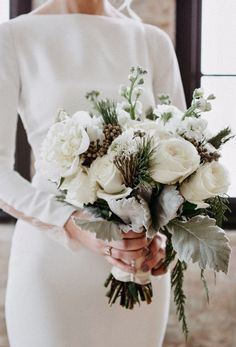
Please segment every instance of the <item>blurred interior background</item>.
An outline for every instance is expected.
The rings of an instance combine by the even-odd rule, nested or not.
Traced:
[[[206,115],[212,132],[216,132],[229,124],[235,134],[236,132],[236,0],[133,0],[133,8],[144,22],[159,26],[169,34],[175,46],[183,81],[187,104],[190,105],[193,89],[202,86],[207,93],[214,93],[217,97],[213,104],[213,110]],[[230,270],[228,276],[221,274],[217,275],[216,284],[213,274],[207,274],[210,292],[210,305],[207,304],[197,266],[192,265],[186,277],[185,289],[187,296],[187,312],[190,330],[189,340],[185,341],[175,315],[175,308],[172,302],[167,333],[163,347],[236,347],[236,188],[236,143],[235,139],[224,146],[222,162],[229,168],[232,182],[229,194],[230,207],[232,212],[228,215],[228,221],[224,225],[231,241],[232,251]],[[4,298],[7,279],[7,267],[12,235],[14,227],[14,220],[0,210],[0,347],[9,347],[4,317]],[[24,177],[30,180],[33,171],[32,158],[23,127],[19,120],[18,128],[15,167]],[[0,0],[0,23],[19,15],[30,11],[41,4],[44,0]],[[114,0],[114,5],[119,5],[122,1]]]

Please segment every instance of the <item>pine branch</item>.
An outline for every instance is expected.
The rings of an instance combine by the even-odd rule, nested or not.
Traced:
[[[95,110],[101,115],[103,119],[105,124],[108,125],[106,124],[118,125],[118,119],[116,111],[116,104],[113,100],[105,99],[98,100],[98,98],[100,94],[98,91],[92,91],[86,94],[86,98],[92,103]]]
[[[174,290],[174,301],[176,305],[177,316],[178,320],[182,323],[182,330],[184,334],[186,339],[187,339],[188,335],[188,328],[186,320],[185,309],[185,305],[186,297],[184,293],[183,288],[184,272],[187,268],[187,266],[185,262],[181,262],[179,259],[172,271],[171,276],[171,286]]]
[[[137,153],[128,156],[124,154],[119,156],[115,156],[114,163],[123,176],[124,181],[126,185],[132,188],[142,187],[147,189],[153,184],[153,180],[151,177],[150,173],[153,157],[154,151],[151,138],[147,138],[143,137],[138,149]]]
[[[231,135],[232,133],[230,128],[228,127],[226,127],[217,134],[209,139],[207,142],[209,143],[217,149],[218,149],[225,143],[234,137],[234,135]]]
[[[168,267],[173,260],[174,262],[174,260],[176,256],[176,252],[173,248],[172,243],[171,237],[172,239],[172,234],[168,232],[167,228],[163,228],[162,233],[167,237],[166,246],[166,259],[164,265],[164,266]]]
[[[208,213],[210,217],[214,218],[216,220],[216,224],[220,227],[221,227],[224,221],[227,221],[227,217],[225,216],[227,212],[231,212],[231,211],[228,205],[228,200],[226,197],[216,196],[214,197],[206,200],[206,201],[210,206],[207,210]]]

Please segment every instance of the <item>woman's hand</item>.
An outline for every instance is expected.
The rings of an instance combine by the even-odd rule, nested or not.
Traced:
[[[158,233],[152,240],[149,246],[149,253],[146,257],[144,262],[142,263],[141,268],[142,271],[146,272],[151,270],[152,275],[155,276],[161,275],[166,273],[167,269],[163,264],[165,260],[166,256],[166,236],[162,234]]]
[[[106,260],[112,265],[118,267],[124,271],[132,273],[136,272],[135,268],[131,264],[132,260],[135,260],[147,254],[147,248],[150,241],[146,237],[145,233],[136,233],[131,231],[127,233],[122,233],[122,239],[118,241],[113,241],[109,243],[101,240],[97,239],[94,233],[82,230],[77,226],[75,224],[72,217],[76,217],[82,219],[88,219],[92,216],[85,210],[81,212],[74,212],[70,218],[69,218],[64,227],[70,238],[76,240],[87,248],[96,253],[105,257]],[[107,251],[110,249],[110,252]]]
[[[90,219],[90,214],[84,210],[81,212],[74,212],[65,225],[65,229],[71,238],[76,240],[92,251],[105,257],[105,258],[111,265],[119,267],[121,270],[132,273],[137,271],[131,262],[141,258],[145,259],[141,267],[142,271],[147,271],[152,270],[152,275],[158,275],[167,272],[157,265],[161,265],[161,260],[165,258],[165,236],[160,234],[156,236],[151,240],[147,238],[145,233],[139,233],[132,231],[126,233],[122,233],[122,239],[118,241],[107,242],[97,239],[94,233],[82,230],[74,223],[72,216],[82,219]]]

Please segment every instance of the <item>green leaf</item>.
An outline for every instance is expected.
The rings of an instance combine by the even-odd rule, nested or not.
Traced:
[[[173,247],[177,253],[178,258],[182,261],[189,263],[192,259],[193,263],[198,262],[201,269],[206,269],[207,265],[211,269],[227,273],[230,254],[231,250],[229,246],[229,241],[224,231],[215,224],[215,220],[206,216],[196,216],[187,221],[177,221],[171,222],[168,226],[168,231],[172,233],[172,241]]]
[[[80,227],[83,230],[95,233],[96,234],[96,238],[100,239],[104,241],[109,241],[109,242],[113,240],[116,241],[121,239],[121,232],[120,225],[109,221],[107,221],[101,218],[91,218],[91,220],[84,220],[76,218],[73,218],[76,225]]]

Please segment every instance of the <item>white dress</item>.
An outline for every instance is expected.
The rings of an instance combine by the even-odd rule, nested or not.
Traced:
[[[161,347],[168,317],[170,284],[169,274],[159,277],[153,277],[154,299],[152,305],[143,304],[132,311],[127,311],[117,305],[108,307],[103,284],[110,270],[110,266],[103,257],[96,255],[77,243],[70,240],[63,227],[74,209],[55,200],[55,186],[36,174],[30,184],[13,170],[17,113],[21,116],[34,156],[38,157],[41,143],[60,108],[64,108],[70,114],[78,110],[89,110],[90,105],[85,96],[86,92],[93,90],[100,90],[103,96],[119,99],[117,92],[121,84],[128,84],[129,67],[139,65],[149,70],[142,99],[145,108],[156,105],[158,92],[169,93],[174,103],[184,110],[185,102],[176,56],[171,41],[164,32],[153,26],[137,22],[131,19],[113,18],[95,15],[75,14],[27,15],[20,16],[0,25],[0,207],[19,219],[15,228],[9,264],[9,275],[6,300],[6,316],[8,333],[11,347],[145,347]]]

